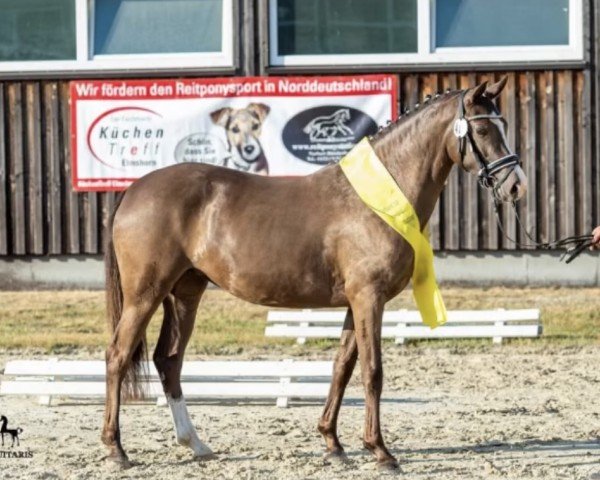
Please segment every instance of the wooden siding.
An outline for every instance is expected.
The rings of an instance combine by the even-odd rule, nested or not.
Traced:
[[[592,124],[593,101],[598,101],[592,94],[592,76],[588,70],[555,70],[483,73],[424,73],[399,75],[401,109],[410,108],[426,96],[450,88],[465,88],[485,79],[492,81],[507,73],[509,82],[499,101],[500,108],[509,123],[509,142],[521,156],[529,184],[527,196],[518,206],[524,225],[537,240],[544,241],[567,235],[589,232],[598,221],[600,197],[597,186],[600,170],[593,153],[598,146],[591,133],[598,131],[598,124]],[[74,193],[71,187],[70,129],[68,81],[13,82],[0,82],[0,255],[92,254],[101,253],[104,241],[103,228],[114,204],[115,193]],[[430,221],[433,246],[439,250],[491,250],[514,249],[515,245],[500,236],[489,194],[479,188],[475,178],[455,167],[449,179],[447,187]],[[501,213],[508,234],[521,240],[526,240],[517,227],[513,213],[505,208]]]
[[[441,73],[400,75],[400,99],[403,110],[425,96],[449,88],[466,88],[484,80],[494,81],[508,74],[508,83],[499,100],[499,107],[509,124],[508,139],[511,146],[520,154],[525,172],[528,178],[528,193],[518,206],[523,225],[535,240],[546,241],[564,236],[590,232],[593,226],[599,223],[598,212],[594,205],[600,204],[600,194],[595,181],[600,166],[593,154],[590,73],[584,70],[478,73]],[[502,236],[497,226],[493,204],[488,193],[477,186],[476,180],[464,171],[454,168],[448,180],[446,188],[430,221],[433,247],[440,250],[509,250],[518,248],[513,243]],[[508,208],[503,208],[501,214],[507,234],[523,242],[527,242],[525,235],[518,227],[513,212]]]

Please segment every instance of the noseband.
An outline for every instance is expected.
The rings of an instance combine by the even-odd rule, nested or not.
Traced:
[[[468,142],[470,150],[478,163],[480,168],[478,172],[478,181],[481,186],[493,190],[494,197],[497,197],[497,192],[517,166],[520,166],[519,155],[512,153],[502,136],[503,145],[505,149],[509,154],[488,163],[485,162],[482,155],[473,138],[469,122],[482,119],[501,119],[503,118],[499,111],[494,107],[494,114],[482,114],[469,117],[465,116],[465,112],[464,97],[466,92],[464,89],[460,94],[457,118],[454,123],[453,130],[454,134],[458,139],[458,146],[462,164],[464,169],[464,158],[466,153],[465,148]],[[493,176],[503,170],[507,170],[506,174],[499,180]]]

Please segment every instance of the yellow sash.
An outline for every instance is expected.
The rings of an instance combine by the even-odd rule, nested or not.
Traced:
[[[410,244],[414,251],[414,267],[412,279],[414,297],[424,323],[432,328],[442,325],[447,321],[447,312],[435,278],[432,249],[426,236],[421,232],[419,219],[414,209],[397,184],[375,153],[368,140],[364,138],[339,163],[344,173],[361,200]]]

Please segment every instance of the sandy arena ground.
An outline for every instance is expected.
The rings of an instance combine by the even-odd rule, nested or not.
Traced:
[[[463,350],[385,347],[385,385],[382,412],[385,439],[401,461],[400,477],[415,479],[585,479],[600,478],[600,347],[518,347],[508,346]],[[220,459],[202,464],[191,459],[190,451],[174,444],[169,409],[148,404],[125,406],[122,412],[122,439],[134,467],[125,471],[116,471],[103,460],[105,451],[99,439],[104,406],[90,403],[58,403],[50,408],[36,405],[36,399],[0,398],[0,413],[8,416],[13,426],[23,427],[21,450],[32,451],[33,459],[0,459],[0,468],[5,478],[50,479],[60,478],[79,479],[131,478],[156,479],[224,478],[231,479],[359,479],[380,478],[373,459],[361,446],[363,415],[362,391],[356,373],[347,396],[351,398],[342,408],[339,430],[350,459],[346,465],[326,465],[322,459],[323,443],[315,429],[323,404],[296,405],[283,410],[270,403],[191,404],[190,413],[203,438],[218,454]],[[0,365],[15,355],[0,355]],[[271,358],[283,358],[285,354],[274,352]]]

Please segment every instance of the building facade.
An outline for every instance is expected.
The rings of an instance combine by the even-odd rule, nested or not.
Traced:
[[[115,201],[115,192],[74,192],[71,183],[69,80],[89,78],[151,78],[392,73],[398,76],[400,110],[410,108],[430,94],[508,76],[508,84],[498,103],[509,125],[509,142],[520,155],[529,181],[528,195],[518,206],[525,227],[539,242],[587,232],[600,221],[599,103],[598,0],[165,0],[0,0],[0,255],[4,257],[101,254],[104,247],[103,228]],[[504,251],[516,247],[500,234],[488,192],[481,190],[474,178],[455,168],[430,223],[434,248],[440,251]],[[511,211],[500,212],[509,235],[524,240]]]

